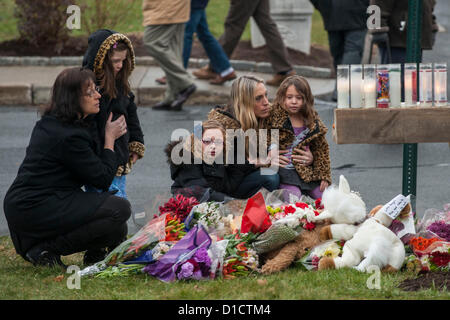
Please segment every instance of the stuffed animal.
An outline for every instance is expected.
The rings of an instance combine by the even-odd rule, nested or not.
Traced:
[[[310,248],[312,248],[321,243],[320,236],[321,231],[324,227],[329,226],[331,222],[328,219],[317,223],[315,229],[302,231],[294,240],[286,244],[282,247],[276,250],[274,250],[264,255],[265,263],[261,269],[261,273],[268,274],[279,272],[289,267],[293,262],[298,260],[304,256]]]
[[[270,252],[265,255],[266,261],[261,270],[262,274],[268,274],[278,272],[283,270],[290,266],[293,262],[301,258],[306,254],[308,250],[316,246],[328,238],[329,229],[330,223],[355,223],[363,221],[366,217],[366,207],[364,202],[358,194],[351,191],[348,182],[342,174],[340,177],[339,186],[331,186],[325,190],[322,198],[322,202],[324,209],[319,215],[313,218],[316,228],[312,230],[303,230],[297,238],[278,249]]]
[[[322,229],[321,240],[334,239],[340,239],[347,240],[343,248],[343,252],[342,257],[333,258],[325,257],[320,260],[318,270],[329,269],[337,269],[345,267],[353,267],[358,270],[364,272],[370,266],[378,266],[382,271],[391,272],[399,270],[403,263],[405,256],[405,250],[402,241],[388,228],[391,224],[393,220],[399,216],[403,217],[410,214],[411,208],[409,198],[399,195],[384,206],[380,205],[374,208],[370,213],[370,217],[359,226],[343,224],[333,224]]]
[[[316,221],[321,220],[330,219],[332,223],[351,224],[360,223],[366,219],[366,205],[357,192],[351,191],[349,184],[345,177],[341,174],[339,181],[339,186],[332,185],[325,190],[322,196],[322,203],[324,207],[324,211],[320,215],[315,218]]]

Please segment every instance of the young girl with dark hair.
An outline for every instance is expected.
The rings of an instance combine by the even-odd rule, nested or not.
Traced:
[[[122,115],[126,118],[128,130],[126,134],[116,141],[115,146],[116,152],[119,159],[119,167],[109,190],[117,191],[116,195],[126,198],[126,176],[131,170],[136,161],[144,156],[145,150],[143,134],[137,113],[137,107],[134,101],[135,97],[131,90],[129,80],[135,65],[134,51],[130,40],[124,35],[110,30],[102,29],[91,34],[88,41],[88,46],[82,65],[94,71],[96,78],[96,83],[102,96],[100,100],[100,111],[95,116],[95,125],[92,130],[92,135],[100,147],[104,140],[104,129],[108,116],[112,113],[113,120]],[[86,191],[96,191],[90,186],[86,186]]]
[[[282,82],[277,92],[273,106],[274,110],[268,121],[271,129],[279,129],[279,146],[280,153],[279,160],[280,190],[284,188],[287,200],[290,193],[298,197],[305,193],[315,199],[321,197],[323,192],[331,183],[331,174],[329,152],[329,148],[326,138],[327,128],[323,123],[314,108],[314,98],[307,80],[303,77],[295,75],[287,78]]]

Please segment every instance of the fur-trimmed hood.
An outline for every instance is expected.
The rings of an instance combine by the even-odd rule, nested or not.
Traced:
[[[88,48],[84,56],[82,66],[93,70],[97,77],[100,74],[103,68],[103,64],[107,53],[114,44],[119,41],[123,41],[127,45],[130,50],[131,56],[131,72],[135,67],[135,56],[133,47],[129,38],[122,34],[112,30],[105,29],[101,29],[96,31],[89,36],[88,41]]]
[[[208,116],[208,120],[215,120],[219,122],[223,125],[225,129],[238,129],[242,128],[240,123],[235,117],[232,110],[227,106],[221,106],[217,105],[209,112]]]

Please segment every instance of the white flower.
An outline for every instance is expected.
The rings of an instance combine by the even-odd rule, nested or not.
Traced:
[[[333,241],[332,243],[321,245],[315,248],[312,253],[312,256],[316,256],[320,258],[323,257],[328,257],[335,258],[339,256],[340,252],[340,247],[334,242]]]

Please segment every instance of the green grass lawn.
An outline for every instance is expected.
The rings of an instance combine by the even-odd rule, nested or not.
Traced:
[[[0,42],[17,38],[19,34],[16,26],[17,20],[14,16],[14,9],[15,5],[14,0],[2,0],[0,4]],[[225,0],[210,0],[207,10],[208,23],[211,31],[215,37],[219,37],[223,32],[225,18],[227,14],[229,5],[229,1]],[[131,10],[124,21],[120,22],[114,26],[103,26],[106,28],[112,28],[123,33],[136,32],[143,32],[142,21],[142,1],[134,1],[133,6]],[[311,42],[317,44],[328,47],[328,40],[326,31],[324,29],[322,19],[318,11],[315,11],[313,15],[312,30],[312,37]],[[241,40],[250,40],[250,24],[249,22],[242,36]],[[73,35],[80,35],[86,33],[84,30],[74,30]],[[74,0],[72,4],[77,4],[78,0]],[[83,11],[80,18],[83,19]]]
[[[439,291],[431,289],[414,292],[405,292],[396,287],[401,281],[414,275],[408,273],[390,274],[382,274],[380,283],[381,289],[368,289],[366,283],[370,275],[351,270],[339,270],[315,272],[304,272],[299,269],[291,268],[284,272],[268,276],[257,275],[239,279],[229,280],[218,279],[211,281],[201,281],[165,283],[143,274],[134,276],[104,279],[92,278],[81,278],[81,289],[67,289],[67,281],[71,274],[66,274],[62,269],[56,268],[33,267],[16,254],[9,237],[0,237],[0,299],[130,299],[179,299],[183,300],[196,299],[262,299],[266,300],[279,299],[431,299],[450,299],[449,291]],[[63,258],[66,264],[81,264],[82,257],[81,253]]]

